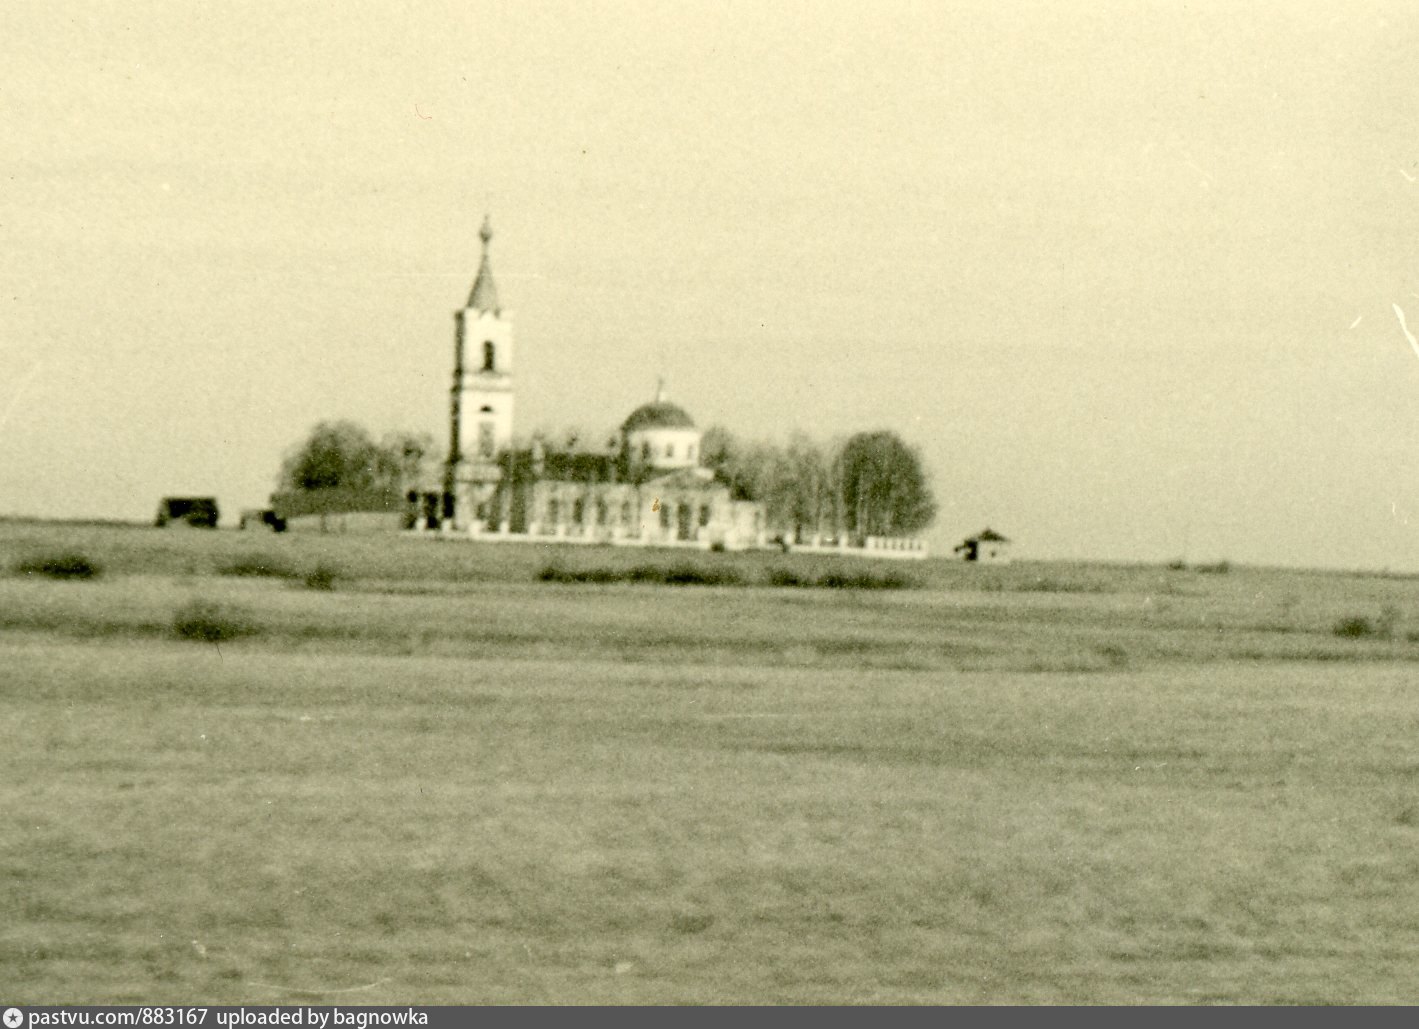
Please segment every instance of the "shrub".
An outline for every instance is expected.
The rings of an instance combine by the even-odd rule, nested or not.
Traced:
[[[1228,560],[1225,559],[1209,564],[1204,564],[1196,566],[1196,571],[1206,574],[1228,574],[1231,570],[1231,565]]]
[[[622,582],[665,585],[734,586],[765,584],[780,587],[816,587],[840,589],[899,589],[916,587],[917,581],[898,571],[829,572],[816,576],[789,568],[778,568],[768,571],[763,579],[746,580],[741,571],[733,567],[682,562],[668,567],[645,564],[622,570],[603,568],[568,570],[556,564],[546,565],[536,573],[537,579],[544,582],[600,584]]]
[[[1373,620],[1365,616],[1352,615],[1341,619],[1333,626],[1333,633],[1337,636],[1351,638],[1365,638],[1379,635],[1379,628]]]
[[[710,928],[715,922],[714,915],[707,913],[676,913],[671,920],[671,927],[677,934],[690,935],[701,933]]]
[[[1105,644],[1095,647],[1096,653],[1107,661],[1111,666],[1122,667],[1128,663],[1128,653],[1123,647],[1116,644]]]
[[[279,559],[264,555],[241,558],[218,569],[218,573],[225,576],[252,577],[296,578],[296,572]]]
[[[884,571],[866,570],[849,572],[840,570],[825,572],[815,576],[787,568],[779,568],[769,571],[766,582],[771,586],[840,589],[895,589],[910,588],[917,585],[915,580],[899,571]]]
[[[1167,569],[1173,571],[1186,571],[1190,568],[1185,559],[1178,558],[1171,561],[1166,565]]]
[[[327,565],[319,564],[303,578],[303,585],[309,589],[321,591],[329,591],[333,589],[337,573],[333,568]]]
[[[42,556],[19,562],[15,567],[15,573],[23,575],[41,575],[56,579],[92,579],[101,573],[102,568],[80,553],[65,553],[63,554]]]
[[[862,571],[853,573],[831,572],[821,575],[813,584],[824,588],[841,589],[902,589],[914,586],[915,582],[904,574],[896,571],[879,572],[871,571]]]
[[[630,573],[604,568],[577,570],[570,570],[554,564],[543,567],[537,574],[538,579],[545,582],[602,584],[626,581]]]
[[[176,611],[173,622],[173,629],[177,636],[184,639],[212,642],[225,641],[256,633],[256,627],[240,612],[208,600],[196,600],[186,604]]]
[[[1038,576],[1020,581],[1012,587],[1008,585],[1001,587],[1007,591],[1012,589],[1017,592],[1058,593],[1071,593],[1092,594],[1106,592],[1106,587],[1101,582]]]
[[[1388,605],[1377,618],[1359,615],[1351,615],[1343,618],[1336,622],[1332,632],[1337,636],[1349,638],[1372,638],[1390,639],[1395,637],[1399,615],[1398,609]]]
[[[671,567],[663,573],[662,582],[671,585],[702,585],[715,586],[740,584],[741,578],[735,570],[727,568],[703,568],[688,563]]]

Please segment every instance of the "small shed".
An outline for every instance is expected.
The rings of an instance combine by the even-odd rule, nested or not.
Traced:
[[[1009,548],[1010,540],[992,529],[988,527],[976,535],[968,538],[953,549],[955,553],[961,554],[963,561],[974,562],[1005,563],[1009,561]]]
[[[211,497],[164,497],[161,502],[154,524],[160,528],[172,525],[182,525],[216,529],[219,517],[219,511],[216,499]]]

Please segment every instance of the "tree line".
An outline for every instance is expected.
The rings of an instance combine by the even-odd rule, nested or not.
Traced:
[[[785,443],[741,439],[722,427],[711,427],[702,435],[701,460],[727,486],[733,499],[759,502],[764,508],[767,525],[790,541],[829,538],[911,535],[927,528],[936,514],[936,505],[917,450],[889,431],[862,432],[825,445],[796,432]],[[349,421],[322,422],[283,460],[279,488],[302,493],[333,490],[400,495],[439,480],[434,440],[428,433],[389,432],[377,441],[364,427]],[[539,437],[545,451],[563,450],[570,456],[581,451],[577,434],[568,434],[561,444]]]
[[[428,433],[391,432],[376,441],[366,428],[351,420],[321,422],[315,426],[305,440],[290,451],[284,459],[279,477],[279,489],[300,492],[339,490],[354,493],[402,493],[417,487],[435,457],[435,442]]]
[[[918,451],[889,431],[859,432],[842,441],[821,444],[801,432],[792,434],[786,443],[741,440],[724,428],[713,427],[705,431],[701,446],[703,462],[728,486],[734,499],[759,501],[765,508],[766,522],[790,540],[803,541],[816,537],[904,536],[919,532],[932,524],[937,509]]]

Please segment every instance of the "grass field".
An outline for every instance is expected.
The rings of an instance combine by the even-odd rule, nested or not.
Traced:
[[[894,566],[914,589],[764,587],[779,572],[816,582],[839,565],[790,555],[697,555],[693,561],[756,585],[710,586],[540,581],[546,568],[583,572],[686,562],[684,555],[447,542],[0,523],[0,571],[76,552],[100,569],[94,578],[0,574],[0,798],[0,995],[6,1002],[411,1003],[1419,1002],[1419,580],[1232,568],[1224,572],[1039,564],[990,569],[933,561]]]

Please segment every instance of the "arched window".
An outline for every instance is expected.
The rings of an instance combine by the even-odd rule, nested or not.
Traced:
[[[491,341],[485,341],[483,345],[483,362],[482,371],[491,372],[495,370],[495,344]]]
[[[554,499],[549,499],[547,506],[547,521],[554,526],[560,523],[560,506],[558,500]]]
[[[674,458],[674,445],[672,441],[671,443],[667,443],[666,447],[665,456],[668,458]]]

